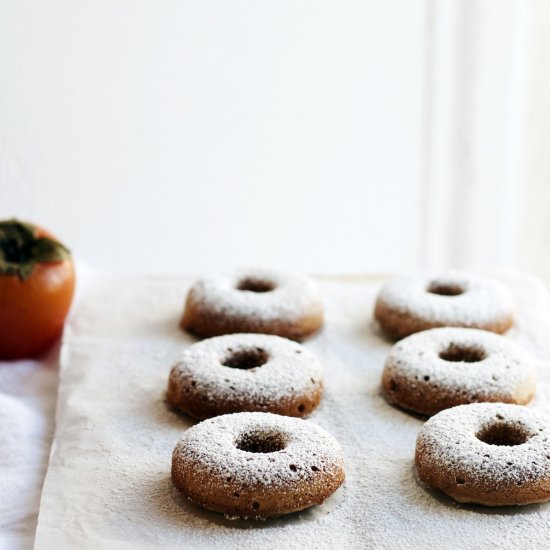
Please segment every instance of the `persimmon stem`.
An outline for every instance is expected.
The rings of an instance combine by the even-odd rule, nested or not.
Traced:
[[[27,279],[32,273],[36,264],[58,262],[70,258],[70,252],[61,242],[46,236],[39,236],[36,229],[33,225],[21,222],[15,219],[0,221],[0,274],[16,276],[23,280]]]

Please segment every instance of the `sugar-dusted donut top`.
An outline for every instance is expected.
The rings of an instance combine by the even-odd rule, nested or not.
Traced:
[[[377,299],[396,311],[412,315],[430,322],[452,325],[474,325],[480,323],[492,323],[508,319],[514,315],[514,302],[510,291],[500,282],[461,271],[449,271],[441,273],[398,276],[383,286]]]
[[[278,336],[259,334],[232,334],[207,339],[197,343],[186,349],[172,370],[171,377],[191,379],[199,392],[212,398],[259,402],[268,402],[293,394],[301,394],[319,385],[322,379],[322,368],[316,357],[304,347],[293,341]],[[245,357],[249,353],[253,361],[255,353],[264,361],[261,365],[250,368],[237,368],[223,365],[231,362],[232,357]]]
[[[246,412],[219,416],[202,422],[187,430],[174,451],[174,461],[179,467],[189,468],[207,484],[212,481],[237,483],[244,486],[279,487],[301,480],[314,479],[320,475],[334,473],[343,466],[343,453],[337,441],[324,430],[309,421],[267,413],[256,412],[250,413]],[[258,444],[265,450],[276,449],[271,452],[258,452]],[[254,449],[254,444],[256,452],[243,450],[238,446]]]
[[[520,346],[503,336],[479,329],[446,327],[423,331],[405,338],[393,346],[386,361],[386,368],[395,376],[406,377],[413,385],[417,379],[419,384],[426,382],[451,392],[464,392],[479,398],[489,395],[511,395],[524,383],[536,377],[536,368],[537,360]]]
[[[510,483],[518,485],[539,480],[550,480],[550,419],[532,409],[518,405],[495,403],[477,403],[454,407],[443,411],[434,416],[426,422],[420,431],[417,440],[417,451],[421,448],[423,464],[455,472],[479,483],[503,488]],[[492,445],[480,439],[493,441]]]
[[[285,320],[291,322],[300,320],[307,316],[321,314],[323,309],[321,297],[316,284],[308,277],[298,274],[262,269],[240,269],[232,273],[210,276],[197,281],[191,289],[194,299],[210,311],[230,317],[246,317],[270,321]]]

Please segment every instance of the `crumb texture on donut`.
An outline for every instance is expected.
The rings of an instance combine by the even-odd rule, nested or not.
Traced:
[[[446,326],[477,328],[503,334],[512,326],[515,313],[514,301],[508,289],[500,282],[461,271],[449,271],[441,274],[412,275],[395,277],[383,286],[377,297],[374,314],[383,331],[392,338],[397,340],[419,331]]]
[[[421,481],[446,493],[459,502],[480,504],[488,506],[521,505],[550,500],[550,422],[549,418],[523,406],[506,404],[483,403],[458,406],[439,413],[426,422],[417,438],[415,461],[417,473]]]
[[[444,409],[463,404],[479,402],[496,402],[526,404],[532,399],[536,388],[536,359],[517,344],[502,336],[482,330],[465,328],[437,328],[413,334],[395,344],[387,357],[382,377],[382,385],[386,397],[391,403],[424,415],[432,415]]]
[[[323,306],[319,291],[312,280],[302,275],[262,269],[242,269],[230,274],[207,277],[196,282],[189,291],[181,323],[181,327],[198,335],[208,337],[234,333],[259,333],[272,334],[300,341],[318,331],[323,323]]]
[[[194,344],[184,352],[171,371],[168,384],[167,399],[171,405],[196,418],[202,419],[223,414],[248,411],[269,412],[290,416],[306,417],[319,405],[323,390],[323,378],[321,364],[311,352],[296,342],[276,336],[259,334],[233,334],[208,339]]]
[[[172,464],[172,479],[175,486],[192,502],[205,508],[223,513],[228,517],[264,519],[301,510],[323,502],[344,482],[343,456],[340,446],[330,434],[308,421],[265,413],[239,413],[220,416],[200,423],[187,431],[174,450]]]

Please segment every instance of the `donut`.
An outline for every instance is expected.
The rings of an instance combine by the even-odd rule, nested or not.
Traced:
[[[450,271],[441,274],[401,276],[395,278],[383,286],[376,300],[374,315],[381,328],[390,338],[397,340],[419,331],[446,326],[477,328],[503,334],[512,326],[514,318],[514,305],[512,297],[507,288],[499,282],[460,271]]]
[[[499,402],[521,404],[527,404],[534,395],[536,383],[536,360],[518,345],[502,336],[478,329],[460,328],[437,328],[411,335],[394,345],[386,361],[382,376],[382,386],[387,400],[391,403],[420,414],[431,416],[444,409],[463,404],[479,402]]]
[[[459,502],[481,504],[487,506],[522,505],[550,500],[550,418],[520,405],[493,403],[478,403],[459,406],[440,412],[425,423],[418,435],[416,445],[415,464],[419,479],[427,485],[441,490]]]
[[[301,275],[261,269],[239,270],[232,274],[214,276],[202,279],[196,282],[189,291],[180,325],[184,329],[203,337],[209,337],[234,333],[257,333],[272,334],[300,341],[317,332],[323,324],[323,305],[317,288],[311,280]]]
[[[193,345],[186,350],[170,372],[167,395],[167,400],[171,405],[196,418],[203,419],[223,414],[249,411],[270,412],[283,415],[304,417],[310,414],[319,404],[323,390],[322,371],[321,365],[314,355],[298,343],[278,336],[258,334],[232,334],[204,340]]]
[[[189,501],[204,508],[223,513],[230,519],[243,518],[265,519],[301,510],[323,502],[343,483],[345,475],[342,450],[336,440],[323,429],[305,420],[260,412],[245,412],[219,416],[202,422],[187,430],[174,449],[171,470],[173,484]]]

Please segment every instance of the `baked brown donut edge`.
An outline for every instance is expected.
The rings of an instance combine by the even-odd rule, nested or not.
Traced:
[[[247,487],[237,483],[229,476],[222,480],[195,464],[191,468],[174,452],[172,463],[171,475],[174,486],[191,502],[206,509],[222,513],[231,518],[264,519],[288,514],[321,504],[341,486],[345,479],[343,461],[331,469],[292,483],[281,490],[258,487]]]
[[[447,473],[431,461],[426,458],[427,454],[422,439],[418,438],[415,453],[415,465],[418,478],[428,486],[439,489],[457,501],[463,503],[473,503],[485,506],[497,506],[524,505],[544,502],[550,500],[550,479],[546,481],[540,480],[533,482],[527,479],[520,485],[510,483],[498,487],[493,483],[484,483],[458,464],[455,465],[454,479],[450,479]]]
[[[418,332],[434,328],[438,328],[446,326],[457,326],[469,328],[475,328],[490,331],[499,334],[503,334],[511,328],[514,322],[513,316],[509,316],[498,322],[488,323],[476,323],[449,325],[444,323],[430,322],[413,315],[412,313],[397,310],[389,306],[382,300],[378,298],[375,305],[374,316],[384,333],[394,341],[396,341]]]
[[[421,379],[415,380],[414,384],[407,378],[394,372],[385,366],[382,377],[382,388],[385,399],[391,404],[410,411],[426,416],[432,416],[443,410],[456,406],[466,404],[488,402],[524,405],[531,401],[536,391],[536,385],[533,381],[528,387],[520,386],[516,391],[513,398],[506,394],[495,392],[488,394],[466,394],[447,389],[441,385],[437,386]]]
[[[323,309],[319,307],[295,320],[274,320],[266,321],[256,318],[249,318],[235,314],[227,314],[222,316],[218,313],[206,307],[202,301],[197,300],[193,288],[188,293],[180,324],[181,328],[200,337],[210,337],[236,333],[259,333],[276,335],[300,342],[313,335],[321,329],[324,320]]]
[[[170,405],[193,417],[202,420],[224,414],[240,412],[269,412],[286,416],[303,418],[308,416],[319,406],[323,392],[323,380],[315,380],[309,391],[279,399],[272,399],[259,402],[248,401],[240,395],[236,395],[229,399],[220,400],[206,397],[193,385],[193,380],[176,376],[174,368],[169,377],[167,393],[167,400]]]

